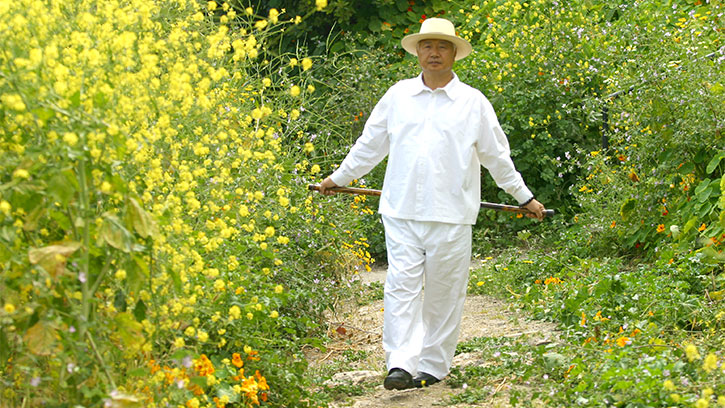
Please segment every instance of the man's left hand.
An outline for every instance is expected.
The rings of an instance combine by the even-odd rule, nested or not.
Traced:
[[[529,214],[527,214],[527,217],[534,218],[541,220],[543,220],[545,216],[545,206],[537,200],[533,199],[532,201],[527,204],[527,205],[523,207],[532,212]]]

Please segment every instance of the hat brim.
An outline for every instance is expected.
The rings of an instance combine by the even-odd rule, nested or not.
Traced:
[[[402,47],[409,53],[417,56],[417,43],[423,40],[433,39],[444,40],[451,42],[456,46],[456,53],[455,60],[459,60],[468,56],[472,51],[472,45],[467,41],[459,37],[441,33],[417,33],[406,36],[401,41]]]

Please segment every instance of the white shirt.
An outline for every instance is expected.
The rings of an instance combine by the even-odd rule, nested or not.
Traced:
[[[533,197],[511,160],[509,144],[490,103],[481,92],[460,81],[456,75],[445,87],[432,90],[423,83],[422,74],[417,77],[400,81],[391,87],[376,105],[365,125],[363,132],[339,167],[330,177],[335,184],[344,186],[368,173],[372,168],[389,155],[378,213],[396,218],[459,224],[475,224],[480,205],[480,166],[485,166],[498,186],[522,203]]]

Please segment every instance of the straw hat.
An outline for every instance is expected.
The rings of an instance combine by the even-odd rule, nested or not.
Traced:
[[[455,59],[459,60],[469,55],[472,51],[472,45],[467,41],[457,36],[455,30],[453,23],[448,20],[441,18],[428,18],[423,22],[419,33],[409,35],[403,38],[401,42],[403,48],[408,52],[417,56],[416,46],[419,41],[427,39],[436,39],[449,41],[455,45],[457,50]]]

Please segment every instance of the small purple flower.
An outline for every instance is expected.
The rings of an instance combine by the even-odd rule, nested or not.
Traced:
[[[41,381],[40,377],[35,377],[30,380],[30,385],[33,387],[37,387],[41,382]]]
[[[80,272],[78,276],[79,281],[83,283],[86,283],[87,280],[86,275],[84,272]]]
[[[71,333],[75,333],[76,332],[76,328],[74,326],[70,326],[69,328],[69,332]]]
[[[189,356],[187,356],[183,358],[182,363],[184,367],[189,368],[192,366],[192,358]]]

